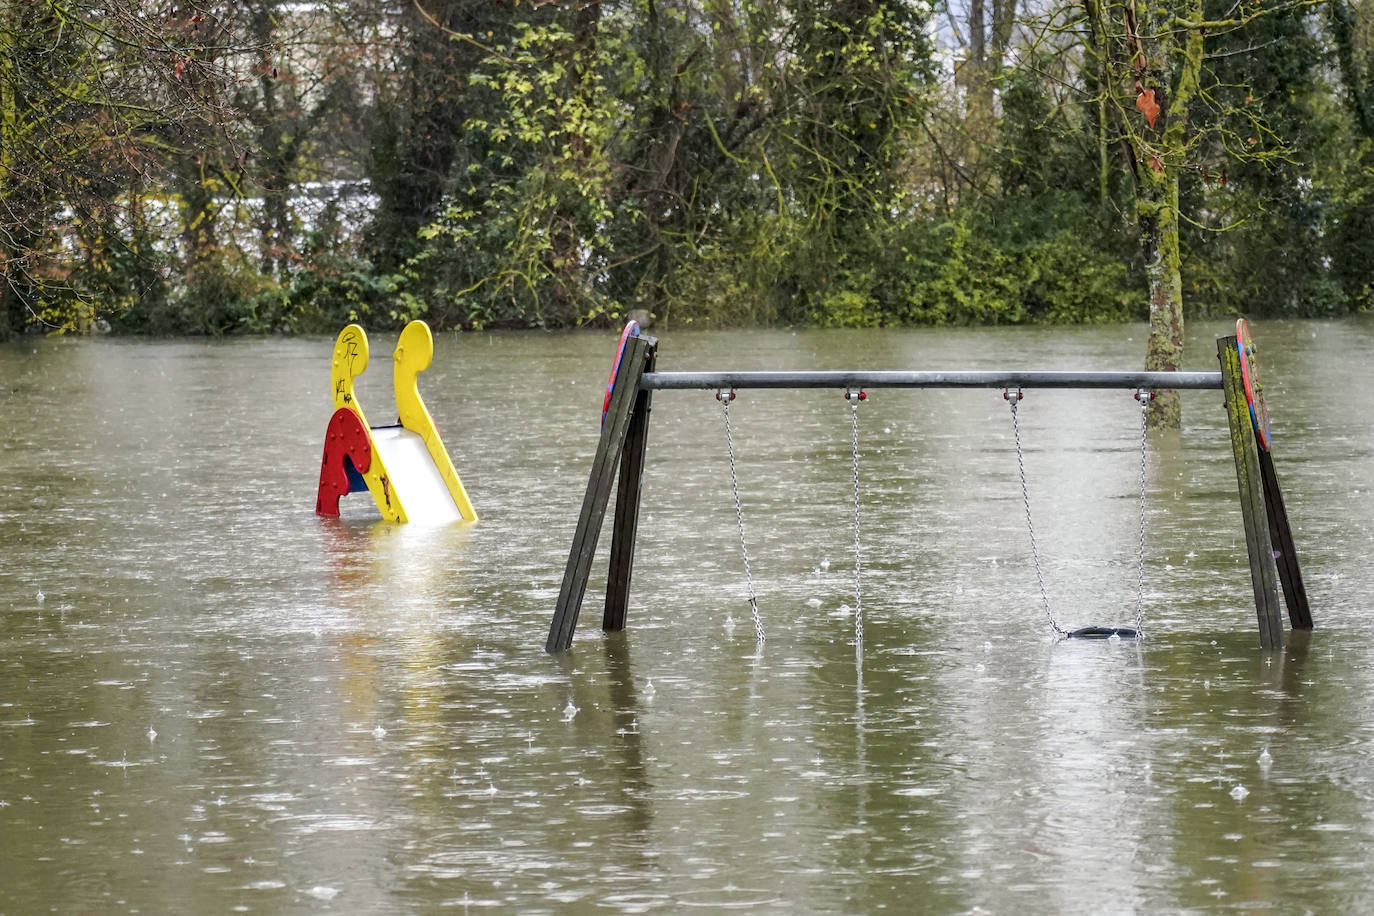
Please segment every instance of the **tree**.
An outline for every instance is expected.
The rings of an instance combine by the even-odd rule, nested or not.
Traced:
[[[357,258],[357,240],[347,236],[336,213],[357,198],[365,170],[376,79],[390,61],[390,13],[371,3],[343,0],[304,4],[280,0],[240,0],[225,5],[224,12],[261,53],[238,61],[241,76],[234,89],[238,146],[246,151],[241,182],[229,183],[207,176],[187,190],[201,196],[209,186],[215,202],[233,201],[233,238],[256,241],[248,252],[232,244],[211,249],[230,262],[229,272],[242,280],[234,291],[241,301],[226,308],[218,324],[242,323],[252,330],[299,330],[359,317],[350,306],[367,307],[365,302],[347,300],[361,263]],[[231,150],[222,144],[218,150],[200,150],[198,165],[208,156],[222,161]],[[218,271],[211,268],[206,277],[213,283]]]
[[[1374,308],[1374,272],[1369,259],[1369,239],[1374,236],[1374,4],[1369,0],[1328,0],[1329,29],[1349,120],[1338,144],[1323,164],[1329,167],[1323,177],[1332,197],[1328,240],[1333,278],[1354,308]]]
[[[1018,0],[969,0],[961,5],[946,1],[942,5],[952,45],[950,50],[955,59],[952,90],[938,110],[933,110],[932,138],[940,150],[949,152],[957,163],[953,184],[977,192],[990,191],[993,177],[985,168],[988,152],[996,143],[1000,112],[998,86],[1011,59],[1018,14]]]
[[[1223,174],[1230,162],[1271,163],[1283,159],[1290,149],[1270,124],[1261,106],[1236,105],[1232,95],[1218,91],[1225,84],[1210,76],[1213,61],[1207,53],[1219,37],[1241,32],[1256,22],[1303,5],[1302,1],[1260,0],[1213,18],[1206,17],[1202,0],[1149,0],[1143,3],[1114,0],[1085,0],[1083,15],[1092,59],[1100,62],[1100,88],[1133,183],[1133,209],[1149,290],[1149,333],[1145,362],[1147,370],[1177,370],[1182,364],[1184,312],[1179,223],[1187,217],[1180,208],[1180,176],[1189,170]],[[1178,392],[1164,392],[1150,407],[1154,425],[1176,426],[1179,422]]]
[[[390,17],[386,27],[393,32],[387,60],[370,74],[376,114],[366,172],[379,201],[368,234],[368,245],[378,271],[395,271],[423,246],[417,232],[439,216],[446,191],[466,175],[470,165],[481,159],[481,151],[474,151],[463,123],[475,114],[471,74],[492,47],[504,43],[514,6],[485,0],[413,0]]]
[[[839,4],[814,0],[796,5],[794,34],[783,84],[789,90],[778,102],[779,117],[769,126],[763,155],[779,159],[779,216],[802,228],[788,263],[784,292],[809,306],[808,312],[783,316],[823,323],[878,323],[871,261],[887,244],[904,200],[900,174],[926,108],[918,95],[930,73],[930,51],[925,35],[925,16],[910,4],[859,0]]]
[[[0,278],[0,338],[31,325],[65,328],[81,325],[122,304],[108,301],[111,259],[123,259],[151,266],[157,255],[146,246],[152,218],[143,193],[160,183],[164,150],[186,144],[225,119],[226,73],[206,60],[205,49],[228,41],[196,7],[168,17],[148,17],[139,4],[33,0],[0,8]],[[157,271],[144,269],[144,281],[157,283]]]
[[[1321,160],[1336,154],[1341,118],[1330,91],[1321,39],[1319,9],[1294,5],[1249,22],[1244,27],[1219,35],[1209,48],[1210,65],[1204,73],[1202,87],[1227,132],[1211,131],[1204,134],[1192,167],[1181,175],[1180,199],[1186,218],[1181,228],[1185,273],[1196,312],[1215,311],[1300,317],[1332,314],[1345,308],[1344,296],[1332,281],[1325,257],[1332,231],[1330,190],[1321,177]],[[1242,152],[1232,156],[1221,141],[1229,135]],[[1214,17],[1226,11],[1219,5]]]
[[[521,5],[503,43],[494,43],[469,77],[467,144],[482,156],[451,175],[442,216],[420,232],[430,243],[410,266],[427,307],[463,324],[516,320],[563,324],[599,321],[643,303],[665,314],[689,300],[700,315],[721,319],[858,320],[872,292],[861,268],[898,203],[906,145],[919,120],[921,84],[929,68],[923,14],[902,2],[793,0],[790,4],[580,0],[567,4]],[[464,33],[455,40],[470,45],[489,40]],[[730,316],[712,302],[729,302]]]

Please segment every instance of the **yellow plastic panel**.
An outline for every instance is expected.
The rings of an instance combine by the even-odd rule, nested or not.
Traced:
[[[338,336],[332,357],[333,397],[334,410],[347,407],[355,411],[363,421],[364,428],[368,426],[365,415],[357,402],[354,380],[366,370],[369,360],[369,348],[366,334],[363,328],[356,324],[350,324],[343,329]]]
[[[369,424],[356,396],[355,379],[366,370],[370,358],[366,333],[360,325],[350,324],[341,331],[336,341],[331,364],[335,409],[347,407],[356,413],[369,434],[369,440],[372,447],[372,459],[368,470],[361,473],[383,518],[389,521],[402,523],[408,521],[408,516],[391,483],[391,477],[372,439]]]
[[[400,336],[394,355],[394,370],[393,377],[398,416],[403,427],[416,433],[422,438],[437,469],[445,482],[462,519],[466,521],[477,521],[477,515],[449,457],[438,431],[418,391],[418,373],[430,367],[433,356],[433,343],[431,331],[425,322],[417,320],[407,325]]]

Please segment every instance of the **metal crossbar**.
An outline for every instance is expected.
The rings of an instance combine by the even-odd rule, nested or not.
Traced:
[[[783,371],[660,371],[643,373],[639,386],[643,390],[728,389],[767,388],[970,388],[1165,389],[1221,390],[1223,386],[1221,372],[1187,372],[1016,370],[924,371],[876,370],[829,370]]]

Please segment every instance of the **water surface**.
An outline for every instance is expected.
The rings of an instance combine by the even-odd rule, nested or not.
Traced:
[[[482,519],[475,526],[401,527],[378,523],[364,493],[346,497],[343,520],[312,514],[329,394],[330,339],[199,342],[25,340],[0,348],[0,757],[0,912],[418,912],[485,907],[536,912],[766,908],[828,912],[1362,911],[1374,906],[1373,654],[1366,636],[1374,545],[1374,423],[1362,396],[1374,386],[1374,321],[1257,324],[1274,424],[1274,448],[1318,629],[1275,654],[1260,651],[1221,394],[1184,393],[1185,428],[1146,441],[1145,642],[1053,642],[1031,560],[1007,406],[997,391],[875,391],[859,410],[863,649],[856,652],[852,443],[848,407],[839,392],[742,391],[730,411],[745,529],[767,642],[754,643],[720,407],[708,391],[656,394],[628,631],[600,633],[604,538],[572,652],[554,658],[542,650],[597,436],[614,334],[443,335],[421,388]],[[1135,622],[1140,511],[1140,412],[1128,392],[1029,392],[1019,411],[1029,494],[1050,610],[1066,627]],[[1136,368],[1145,343],[1143,326],[1062,330],[661,333],[660,368]],[[359,394],[374,423],[392,412],[388,359],[374,359]],[[1193,326],[1187,368],[1214,370],[1217,324]]]

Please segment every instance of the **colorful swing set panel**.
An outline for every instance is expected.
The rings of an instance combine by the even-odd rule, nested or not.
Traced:
[[[337,517],[339,497],[347,493],[369,490],[384,521],[442,524],[458,521],[476,521],[477,515],[418,391],[418,374],[432,363],[434,340],[426,323],[414,320],[403,330],[394,353],[393,383],[400,423],[375,428],[369,425],[356,395],[356,380],[368,366],[369,350],[365,330],[352,323],[338,335],[331,363],[335,412],[327,431],[317,502],[317,513]]]
[[[625,326],[620,337],[616,355],[610,374],[606,388],[601,415],[601,424],[603,428],[614,390],[614,383],[619,370],[626,344],[629,339],[640,335],[640,327],[637,321],[631,320]]]
[[[1255,349],[1248,320],[1242,318],[1236,321],[1236,338],[1242,377],[1243,388],[1260,449],[1266,452],[1270,451],[1270,417],[1261,382],[1255,354]]]

